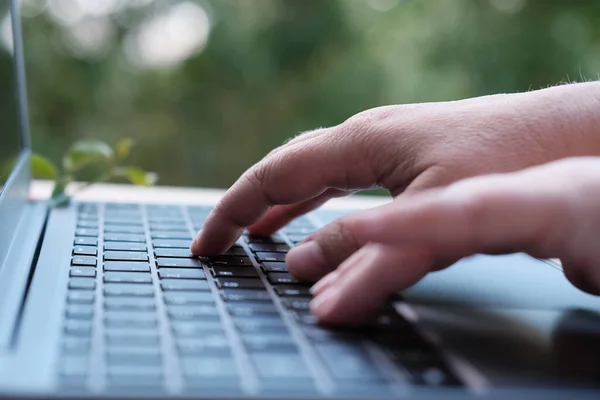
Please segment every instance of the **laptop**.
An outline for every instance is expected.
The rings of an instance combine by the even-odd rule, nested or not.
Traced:
[[[390,299],[378,314],[359,326],[336,329],[320,326],[308,310],[309,290],[286,271],[285,252],[317,228],[348,212],[348,207],[331,206],[297,219],[271,237],[242,236],[223,256],[196,259],[188,252],[190,241],[210,211],[211,205],[141,204],[102,202],[74,202],[65,208],[49,209],[46,203],[28,200],[30,150],[24,68],[18,8],[15,0],[9,2],[13,31],[11,46],[0,55],[1,87],[15,92],[14,101],[1,105],[0,164],[6,166],[0,177],[0,398],[169,398],[228,399],[413,398],[432,399],[487,398],[600,398],[600,299],[578,291],[567,282],[559,264],[521,254],[470,257],[445,270],[428,275],[422,282]]]

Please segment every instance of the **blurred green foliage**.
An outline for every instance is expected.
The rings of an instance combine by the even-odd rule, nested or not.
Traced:
[[[188,57],[164,67],[145,66],[135,62],[135,37],[147,21],[167,14],[181,1],[147,0],[102,0],[95,9],[82,7],[82,0],[23,1],[23,22],[34,150],[57,162],[71,144],[80,138],[104,140],[113,144],[126,135],[138,143],[130,157],[131,163],[158,173],[161,184],[224,187],[230,185],[240,173],[286,139],[305,130],[338,124],[358,111],[386,104],[449,100],[501,92],[525,91],[569,80],[597,79],[600,72],[600,0],[218,0],[193,2],[208,18],[211,28],[207,39]],[[170,42],[158,34],[153,45],[161,51],[169,51]],[[177,41],[193,37],[184,31]],[[78,3],[80,15],[71,15]],[[60,11],[55,4],[67,5]]]

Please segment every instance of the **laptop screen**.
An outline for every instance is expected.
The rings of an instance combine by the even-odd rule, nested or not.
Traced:
[[[19,129],[17,92],[16,83],[15,66],[13,57],[14,51],[11,18],[10,2],[3,2],[0,6],[0,195],[9,176],[13,166],[21,149],[21,143]]]

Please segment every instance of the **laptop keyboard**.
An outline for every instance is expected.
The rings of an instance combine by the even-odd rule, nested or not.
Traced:
[[[403,393],[409,385],[438,386],[456,386],[460,384],[433,346],[418,333],[414,326],[394,311],[390,303],[371,321],[357,328],[331,329],[319,326],[309,311],[309,286],[299,282],[286,271],[285,253],[317,228],[310,217],[299,217],[272,237],[257,237],[246,234],[222,256],[197,259],[188,250],[193,236],[202,225],[211,207],[82,203],[77,205],[77,218],[69,278],[59,370],[61,387],[90,394],[112,392],[122,395],[145,393],[152,395],[171,394],[214,397],[227,396],[327,397],[342,396],[390,397]]]

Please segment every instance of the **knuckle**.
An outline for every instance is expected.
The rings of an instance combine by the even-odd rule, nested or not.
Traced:
[[[347,224],[344,223],[343,219],[339,219],[329,224],[315,233],[315,239],[321,244],[325,258],[328,263],[337,265],[350,255],[360,248],[359,243],[352,231]]]

